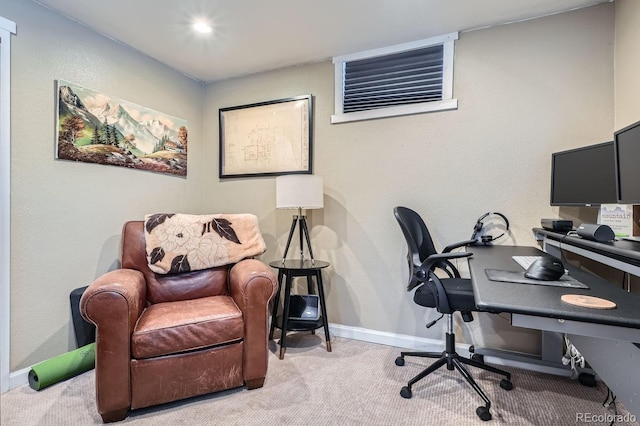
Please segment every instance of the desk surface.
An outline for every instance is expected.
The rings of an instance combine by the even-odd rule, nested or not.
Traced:
[[[518,271],[523,269],[510,257],[514,255],[534,256],[549,256],[535,247],[495,245],[497,246],[472,246],[467,248],[467,252],[472,252],[473,256],[469,257],[469,263],[476,304],[478,308],[485,311],[514,313],[634,328],[640,328],[640,296],[630,293],[604,280],[570,265],[565,265],[572,277],[588,285],[589,289],[579,289],[490,281],[485,273],[485,269],[498,269]],[[601,310],[570,305],[562,302],[560,297],[564,294],[582,294],[611,300],[617,304],[617,308],[609,310]]]

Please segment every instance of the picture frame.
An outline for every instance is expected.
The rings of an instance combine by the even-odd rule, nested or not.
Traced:
[[[287,174],[312,174],[312,160],[313,98],[311,94],[219,109],[219,178],[234,178],[260,176],[273,176]]]
[[[60,79],[56,81],[56,134],[55,159],[94,163],[167,174],[183,177],[187,177],[188,124],[186,120],[139,105],[132,102],[67,81]]]

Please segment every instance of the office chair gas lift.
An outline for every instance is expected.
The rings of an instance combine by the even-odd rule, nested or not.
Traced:
[[[413,356],[438,359],[413,378],[402,388],[400,395],[405,398],[412,398],[412,385],[445,365],[448,370],[457,370],[486,404],[475,409],[480,420],[487,421],[492,417],[490,412],[491,402],[464,365],[468,365],[499,374],[505,377],[500,383],[500,387],[506,390],[513,389],[510,373],[485,364],[475,356],[470,359],[460,356],[455,349],[455,335],[453,331],[453,313],[459,311],[465,323],[473,320],[472,311],[477,311],[470,279],[463,279],[451,260],[471,256],[471,253],[451,251],[473,243],[473,240],[465,241],[445,247],[441,254],[436,251],[428,230],[421,217],[414,211],[405,207],[394,207],[394,214],[400,226],[408,246],[407,257],[410,273],[407,291],[415,289],[414,302],[423,307],[434,307],[441,314],[439,318],[427,324],[427,328],[432,326],[445,315],[447,316],[447,331],[445,337],[445,349],[442,353],[432,352],[402,352],[395,362],[397,366],[404,366],[406,356]],[[436,269],[443,272],[448,276],[442,279],[435,274]]]

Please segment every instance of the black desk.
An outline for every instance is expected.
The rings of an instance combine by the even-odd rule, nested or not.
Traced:
[[[482,311],[511,313],[511,325],[543,331],[542,361],[547,361],[554,357],[558,361],[562,355],[562,336],[558,333],[564,333],[582,354],[593,369],[613,391],[629,411],[640,417],[640,402],[637,397],[640,391],[640,297],[570,265],[565,265],[571,276],[589,286],[589,290],[491,281],[486,276],[485,269],[522,270],[510,257],[514,255],[549,255],[533,247],[505,246],[474,246],[466,249],[474,254],[468,259],[476,303]],[[584,294],[611,300],[617,304],[617,309],[603,310],[584,308],[563,303],[560,299],[561,294]],[[545,340],[554,344],[545,348]]]
[[[524,256],[539,255],[548,255],[534,247],[512,246],[476,246],[466,249],[474,254],[468,259],[477,307],[488,312],[505,312],[585,322],[591,324],[608,325],[632,329],[625,336],[636,336],[636,341],[640,343],[640,296],[629,293],[595,276],[570,265],[564,265],[569,271],[569,275],[589,286],[589,290],[491,281],[486,276],[485,269],[498,269],[518,271],[523,269],[510,257],[516,255]],[[579,307],[562,302],[560,298],[564,294],[582,294],[610,300],[616,303],[617,309],[605,310]]]
[[[278,269],[278,280],[279,284],[274,303],[269,339],[273,339],[273,333],[275,326],[282,330],[280,341],[280,351],[279,358],[283,360],[286,349],[286,331],[313,331],[318,328],[324,327],[327,351],[331,353],[331,347],[321,270],[329,266],[328,262],[316,260],[313,262],[307,259],[303,260],[292,260],[288,259],[284,261],[276,261],[270,262],[270,266]],[[312,278],[315,277],[318,290],[319,302],[321,314],[318,320],[309,320],[293,319],[289,318],[290,301],[292,282],[294,277],[307,277],[307,289],[309,294],[314,294]],[[280,297],[282,290],[283,279],[285,278],[283,311],[280,316],[277,315],[280,304]]]

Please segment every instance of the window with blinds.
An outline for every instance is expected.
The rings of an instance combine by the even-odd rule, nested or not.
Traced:
[[[453,45],[458,33],[448,35],[421,41],[334,58],[335,71],[336,97],[335,113],[332,117],[332,123],[369,119],[451,109],[457,108],[457,100],[452,99],[453,73]]]

